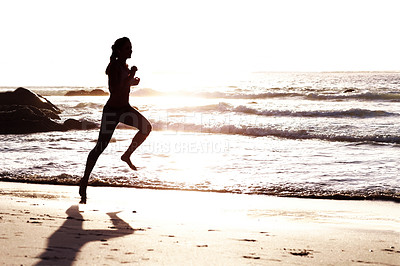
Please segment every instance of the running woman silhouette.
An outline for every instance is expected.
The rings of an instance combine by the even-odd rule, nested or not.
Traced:
[[[112,53],[110,57],[110,62],[107,67],[106,72],[108,76],[108,87],[110,92],[110,96],[103,109],[100,131],[96,146],[90,152],[87,159],[84,175],[81,179],[79,193],[81,197],[80,203],[86,203],[87,199],[86,192],[89,178],[98,158],[108,145],[112,137],[114,131],[119,122],[135,127],[139,130],[134,137],[129,147],[121,157],[121,160],[127,163],[132,170],[137,170],[130,160],[131,154],[140,146],[150,133],[152,129],[150,122],[137,110],[130,106],[129,99],[130,87],[138,85],[141,80],[135,76],[138,67],[133,66],[129,69],[126,60],[132,56],[132,46],[129,38],[124,37],[117,39],[112,47]]]

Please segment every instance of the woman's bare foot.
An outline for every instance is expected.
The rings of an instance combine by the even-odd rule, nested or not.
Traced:
[[[121,160],[127,163],[130,168],[135,171],[138,169],[132,164],[132,163],[130,159],[130,155],[129,155],[125,153],[121,156]]]
[[[81,196],[81,200],[80,200],[79,204],[86,204],[87,202],[86,194],[85,196]]]

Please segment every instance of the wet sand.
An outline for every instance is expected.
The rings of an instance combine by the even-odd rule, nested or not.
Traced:
[[[124,188],[88,187],[88,204],[79,206],[78,187],[0,182],[0,262],[4,265],[102,265],[129,264],[166,265],[400,265],[400,204],[391,202],[369,201],[344,201],[270,197],[258,195],[244,195]]]

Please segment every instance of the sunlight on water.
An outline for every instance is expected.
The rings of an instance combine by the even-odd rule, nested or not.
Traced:
[[[395,73],[253,73],[250,78],[241,80],[237,77],[221,82],[217,79],[207,85],[201,82],[185,87],[185,77],[181,77],[180,84],[172,82],[162,90],[155,87],[140,87],[132,90],[130,102],[153,124],[153,131],[145,142],[132,156],[132,161],[140,171],[132,172],[120,158],[131,142],[136,130],[122,125],[114,133],[113,140],[99,159],[91,179],[92,185],[114,185],[147,188],[178,189],[280,195],[313,196],[335,197],[335,195],[365,197],[370,196],[399,198],[400,185],[398,159],[398,150],[400,143],[400,75]],[[98,129],[61,132],[55,132],[20,135],[2,135],[0,178],[37,182],[76,183],[83,173],[88,153],[94,146],[98,136]],[[35,88],[63,111],[60,115],[62,121],[72,118],[91,121],[99,125],[103,107],[107,100],[105,96],[60,96],[67,91],[80,88]],[[156,82],[162,85],[164,73]]]

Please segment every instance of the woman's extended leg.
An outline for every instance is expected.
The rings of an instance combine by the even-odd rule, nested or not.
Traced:
[[[80,182],[80,186],[79,193],[81,197],[81,203],[86,203],[86,191],[90,175],[96,163],[98,158],[108,145],[109,141],[105,140],[105,137],[102,137],[103,141],[99,139],[96,145],[91,151],[88,156],[85,169],[84,175],[81,179]],[[111,133],[110,138],[110,140],[112,135]]]
[[[139,130],[134,137],[130,145],[125,153],[121,156],[121,160],[125,161],[132,170],[137,170],[135,166],[131,163],[130,157],[135,150],[141,145],[150,133],[152,129],[150,122],[141,114],[138,111],[131,107],[130,110],[121,116],[120,122],[135,127]]]
[[[103,116],[100,129],[99,137],[96,145],[91,151],[88,156],[85,169],[84,175],[80,181],[80,186],[79,193],[81,197],[81,203],[86,203],[86,191],[90,175],[96,163],[98,158],[108,145],[110,141],[114,131],[118,123],[117,117],[117,113],[110,113],[103,111]]]

